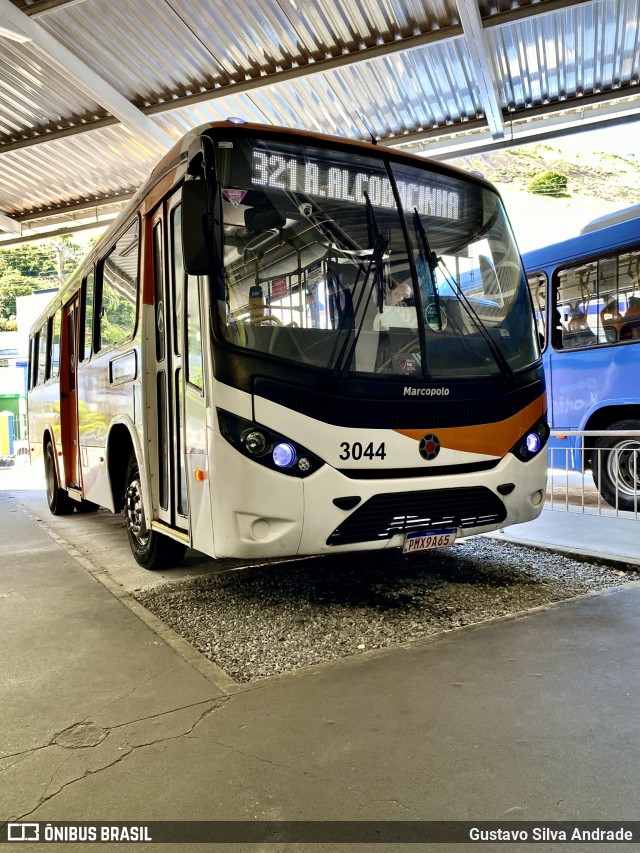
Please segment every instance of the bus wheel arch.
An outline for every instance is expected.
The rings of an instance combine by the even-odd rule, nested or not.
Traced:
[[[69,496],[66,490],[61,488],[59,478],[57,460],[53,440],[50,433],[46,432],[43,439],[44,455],[44,463],[46,490],[47,501],[50,511],[54,515],[67,515],[74,511],[75,502]]]
[[[126,479],[128,466],[131,455],[135,453],[134,442],[129,428],[123,423],[114,423],[109,433],[107,444],[106,453],[109,481],[111,490],[114,512],[118,513],[124,508],[124,497],[127,484]]]
[[[124,495],[124,513],[130,546],[135,559],[143,567],[150,570],[164,569],[177,566],[186,552],[186,544],[175,540],[152,529],[148,513],[145,506],[144,490],[136,453],[132,451],[127,468],[126,487]]]

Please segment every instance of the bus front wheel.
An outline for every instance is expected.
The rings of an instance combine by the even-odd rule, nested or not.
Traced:
[[[53,515],[63,515],[70,514],[74,510],[75,503],[69,496],[66,490],[60,488],[56,471],[56,462],[52,442],[47,442],[45,450],[44,459],[47,500],[50,511]]]
[[[132,455],[128,468],[124,501],[124,511],[129,542],[134,557],[139,564],[148,570],[158,570],[178,566],[186,551],[186,545],[150,529],[145,508],[138,464],[136,458]]]
[[[634,511],[640,508],[640,438],[617,436],[609,436],[605,435],[597,439],[594,446],[592,469],[595,484],[603,499],[612,506],[621,510]],[[613,431],[623,431],[640,430],[640,420],[625,420],[611,425],[609,429]]]

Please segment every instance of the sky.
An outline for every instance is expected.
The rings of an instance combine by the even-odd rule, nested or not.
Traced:
[[[639,154],[638,147],[638,137],[640,133],[640,120],[591,131],[578,132],[563,138],[575,150],[604,150],[637,159]]]

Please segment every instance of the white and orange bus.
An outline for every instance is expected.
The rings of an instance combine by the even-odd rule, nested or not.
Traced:
[[[159,163],[150,178],[56,296],[31,330],[29,381],[29,426],[32,457],[44,457],[49,507],[56,514],[105,508],[124,513],[133,553],[140,564],[151,569],[177,564],[188,545],[213,557],[257,558],[390,548],[421,551],[538,516],[545,498],[547,429],[544,379],[531,301],[518,252],[498,193],[483,179],[413,156],[365,143],[231,121],[192,129]]]

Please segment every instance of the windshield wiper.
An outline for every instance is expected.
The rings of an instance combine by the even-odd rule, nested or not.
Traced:
[[[430,285],[436,309],[439,332],[442,331],[442,321],[440,307],[440,301],[435,272],[439,262],[437,255],[431,249],[427,235],[417,208],[414,208],[413,223],[415,232],[418,238],[426,267],[428,271],[428,281]],[[423,309],[427,311],[427,305]]]
[[[445,272],[445,280],[457,293],[463,306],[486,343],[499,370],[509,382],[514,383],[514,373],[503,353],[493,340],[457,281],[450,273],[445,265],[441,265]],[[441,262],[436,253],[431,250],[428,238],[418,211],[414,208],[413,225],[420,242],[420,246],[428,272],[428,279],[432,289],[438,320],[438,329],[442,332],[442,326],[440,310],[440,303],[435,274],[436,269]]]
[[[366,211],[369,245],[373,250],[374,278],[376,289],[377,303],[378,313],[382,313],[384,296],[383,289],[382,264],[382,258],[386,243],[379,231],[376,218],[370,198],[366,190],[363,192],[366,204]]]
[[[445,280],[457,293],[460,298],[460,302],[463,306],[483,338],[486,342],[494,360],[500,371],[507,380],[511,383],[515,382],[514,372],[506,358],[489,333],[457,281],[451,274],[444,263],[442,266],[445,272]]]
[[[378,312],[382,314],[383,293],[382,258],[388,242],[384,238],[379,231],[372,203],[367,192],[363,192],[365,200],[369,246],[371,253],[364,278],[354,310],[354,316],[360,318],[350,345],[348,335],[337,356],[330,378],[331,382],[335,383],[345,377],[350,369],[372,295],[373,289],[368,287],[372,267],[374,271],[374,280],[376,292]],[[362,306],[366,295],[366,300]]]

